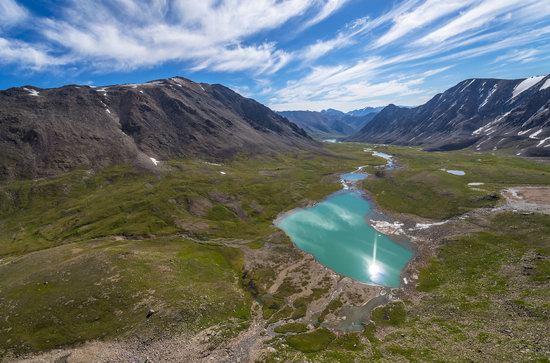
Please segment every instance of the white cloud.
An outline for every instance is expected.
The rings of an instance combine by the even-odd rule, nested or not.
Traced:
[[[0,37],[0,64],[14,63],[19,64],[24,64],[28,68],[35,70],[39,70],[49,66],[65,64],[67,60],[63,58],[52,57],[45,51],[23,42],[10,40]]]
[[[27,10],[23,7],[18,4],[15,0],[2,0],[0,3],[0,28],[10,27],[23,21],[27,18],[28,14]]]
[[[538,3],[538,0],[486,0],[480,2],[467,10],[443,26],[418,40],[416,43],[421,45],[439,43],[462,33],[482,27],[496,20],[497,18],[502,17],[506,20],[509,20],[513,17],[511,11],[517,11],[524,7]]]
[[[306,22],[301,28],[306,28],[314,25],[322,21],[344,6],[350,0],[327,0],[323,5],[321,9],[316,16]]]
[[[466,7],[474,2],[474,0],[449,0],[445,1],[437,0],[428,0],[410,12],[396,14],[391,29],[378,39],[375,44],[377,46],[385,45],[398,39],[408,34],[412,31],[425,26],[440,18],[455,12]]]
[[[298,53],[298,58],[305,60],[306,62],[310,62],[315,60],[323,56],[328,53],[354,43],[350,36],[346,36],[340,33],[337,37],[324,41],[318,41],[315,43],[308,46],[304,49]]]
[[[542,51],[537,49],[524,49],[520,50],[513,50],[503,55],[496,57],[494,63],[505,63],[512,62],[527,63],[531,62],[535,60],[537,55],[541,54]]]
[[[398,98],[412,101],[408,103],[418,104],[419,99],[424,101],[426,97],[426,90],[420,88],[426,78],[448,70],[452,66],[447,66],[422,72],[415,77],[402,77],[391,79],[381,80],[381,74],[384,67],[390,64],[384,59],[374,57],[348,66],[316,67],[306,76],[298,80],[290,82],[284,87],[276,91],[270,102],[270,106],[278,110],[290,110],[309,109],[320,110],[329,107],[336,107],[343,110],[349,110],[371,104],[387,104]]]
[[[285,66],[293,56],[281,49],[272,41],[250,42],[249,38],[267,30],[276,29],[292,19],[305,16],[314,16],[309,21],[315,23],[327,17],[344,5],[348,0],[203,0],[199,1],[177,0],[81,0],[77,2],[67,2],[55,18],[35,18],[36,28],[55,52],[98,69],[133,69],[158,65],[170,61],[186,62],[193,69],[205,69],[224,72],[249,70],[255,73],[273,73]],[[5,0],[5,4],[18,5],[12,0]]]

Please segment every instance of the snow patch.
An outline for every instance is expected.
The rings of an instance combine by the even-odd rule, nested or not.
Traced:
[[[39,93],[37,90],[27,88],[23,88],[24,90],[28,92],[30,96],[39,97],[40,94]]]
[[[472,187],[484,185],[486,183],[480,182],[470,182],[472,183],[468,183],[468,186]]]
[[[550,140],[550,137],[548,137],[540,141],[537,145],[537,147],[539,147],[543,145],[549,140]],[[549,146],[544,146],[547,147]]]
[[[474,82],[475,82],[475,79],[473,79],[465,85],[459,92],[460,93],[462,92],[467,88]]]
[[[446,224],[448,221],[447,219],[446,221],[430,223],[416,223],[415,227],[408,229],[412,231],[417,230],[422,230],[430,228],[434,226],[438,226]]]
[[[478,110],[482,108],[488,103],[489,99],[496,91],[498,87],[498,84],[495,84],[491,90],[489,92],[486,98],[485,99],[478,108]]]
[[[149,158],[155,166],[159,164],[161,162],[156,159],[152,157]]]
[[[537,131],[530,135],[529,136],[530,139],[537,139],[537,137],[543,130],[541,129]]]
[[[222,171],[220,171],[220,174],[225,175],[226,175],[226,172]]]
[[[103,96],[107,96],[107,92],[106,87],[104,87],[102,88],[96,89],[96,92],[100,92],[103,93]]]
[[[454,170],[440,169],[440,170],[448,173],[453,175],[460,176],[464,176],[465,174],[465,172],[461,170]]]
[[[370,222],[373,228],[379,232],[385,234],[404,234],[403,227],[404,223],[396,221],[392,223],[393,222],[384,221],[380,221],[372,220],[371,218]]]
[[[550,78],[546,80],[544,84],[543,84],[539,90],[541,91],[550,87]]]
[[[111,114],[111,111],[107,108],[105,109],[107,113]]]
[[[526,79],[520,83],[514,88],[511,100],[512,99],[516,98],[518,95],[529,89],[538,83],[543,79],[546,77],[544,76],[537,76],[533,77],[530,77]]]

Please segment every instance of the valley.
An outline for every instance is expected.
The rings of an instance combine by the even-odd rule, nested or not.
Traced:
[[[408,147],[341,143],[324,145],[323,152],[301,151],[256,156],[242,155],[216,163],[195,158],[160,161],[156,172],[145,172],[135,165],[117,165],[98,170],[82,168],[51,178],[3,182],[0,191],[0,273],[11,278],[0,281],[0,306],[6,317],[0,323],[0,355],[3,359],[39,362],[63,359],[70,361],[210,361],[379,361],[496,360],[539,360],[548,355],[548,279],[550,216],[544,213],[550,174],[550,164],[507,155],[462,151],[434,153]],[[366,192],[375,212],[367,222],[390,238],[411,240],[414,254],[397,289],[366,285],[335,273],[298,249],[273,223],[283,212],[314,205],[341,188],[340,175],[361,167],[369,176],[355,185]],[[391,155],[395,168],[386,169],[387,160],[376,155]],[[463,176],[450,174],[440,169],[465,171]],[[525,209],[516,200],[520,197],[527,201]],[[509,188],[520,188],[514,196]]]
[[[550,362],[550,16],[550,0],[402,0],[380,1],[322,0],[0,0],[0,363],[283,363]]]

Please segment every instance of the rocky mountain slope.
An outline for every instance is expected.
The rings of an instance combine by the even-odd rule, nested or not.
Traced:
[[[328,138],[348,136],[353,134],[359,130],[371,120],[376,115],[377,111],[375,110],[361,114],[354,115],[336,110],[332,109],[328,109],[320,112],[314,111],[283,111],[278,113],[304,129],[310,134],[318,138]]]
[[[47,176],[77,167],[103,166],[121,162],[139,162],[145,165],[156,166],[159,160],[195,156],[215,159],[231,156],[241,152],[247,153],[281,151],[315,147],[316,143],[300,128],[256,101],[245,98],[223,86],[195,83],[183,78],[177,77],[141,84],[112,86],[99,88],[84,86],[68,86],[52,89],[41,89],[33,87],[13,88],[0,92],[0,179]]]
[[[496,150],[506,148],[514,149],[517,155],[538,156],[550,155],[550,76],[537,76],[532,78],[513,80],[489,79],[469,79],[460,83],[441,94],[437,95],[425,104],[418,107],[408,109],[390,105],[376,115],[374,119],[348,140],[381,143],[408,145],[421,145],[430,150],[450,150],[470,147],[476,150]]]

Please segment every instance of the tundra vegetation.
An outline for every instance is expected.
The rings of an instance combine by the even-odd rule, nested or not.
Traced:
[[[466,217],[476,228],[443,236],[417,264],[418,280],[399,295],[400,299],[373,310],[370,323],[360,332],[343,332],[322,325],[327,316],[337,316],[354,298],[329,298],[329,277],[315,277],[300,262],[303,256],[272,223],[280,213],[316,202],[341,188],[338,175],[365,165],[370,177],[361,184],[380,209],[391,215],[444,220],[481,208],[491,208],[501,203],[500,191],[508,186],[550,184],[550,165],[501,154],[461,152],[426,152],[413,148],[376,146],[378,150],[394,155],[398,166],[394,171],[383,171],[385,160],[371,155],[362,144],[327,144],[324,154],[305,152],[251,157],[239,156],[218,166],[201,160],[173,160],[160,162],[158,173],[145,172],[130,165],[119,165],[100,170],[76,170],[51,179],[13,181],[0,185],[0,310],[0,358],[70,346],[91,340],[196,333],[210,326],[222,332],[216,339],[229,340],[246,330],[256,318],[273,327],[273,336],[263,343],[272,348],[261,359],[267,361],[294,361],[345,362],[381,360],[389,361],[546,360],[550,349],[548,334],[550,283],[550,215],[524,214],[506,211]],[[325,301],[320,314],[312,316],[310,306]],[[439,169],[465,170],[465,176],[450,175]],[[273,265],[290,266],[283,279]],[[467,185],[483,181],[482,189]]]

